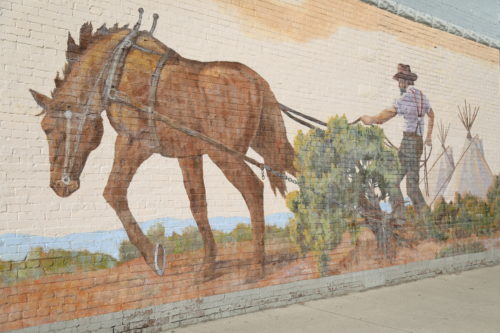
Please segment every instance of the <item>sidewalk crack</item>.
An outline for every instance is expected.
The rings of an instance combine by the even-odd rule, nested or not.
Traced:
[[[391,329],[396,331],[409,333],[413,333],[415,332],[399,328],[381,324],[367,320],[364,319],[335,312],[317,308],[307,305],[302,303],[301,305],[299,302],[299,305],[315,310],[335,315],[346,318],[360,321],[369,324],[385,328]]]

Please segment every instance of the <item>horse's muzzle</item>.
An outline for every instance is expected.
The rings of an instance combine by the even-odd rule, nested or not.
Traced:
[[[50,186],[58,196],[63,197],[67,197],[77,190],[79,189],[79,180],[70,180],[68,184],[66,184],[61,180],[56,180],[58,181],[51,182]]]

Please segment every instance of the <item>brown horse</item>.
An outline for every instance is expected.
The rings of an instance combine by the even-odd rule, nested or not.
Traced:
[[[87,23],[80,28],[80,46],[68,35],[67,60],[63,80],[57,74],[52,98],[30,90],[45,115],[41,124],[48,138],[51,179],[50,186],[60,197],[67,197],[79,188],[79,178],[90,152],[98,146],[103,134],[101,111],[106,110],[108,119],[117,133],[113,167],[104,191],[104,197],[117,213],[131,241],[139,250],[148,265],[161,275],[165,264],[165,250],[159,245],[155,245],[144,235],[129,208],[127,200],[127,190],[134,175],[142,163],[155,153],[178,159],[193,214],[204,242],[203,279],[214,278],[216,250],[214,238],[208,221],[206,197],[203,176],[202,156],[206,154],[221,169],[228,180],[240,191],[250,211],[255,251],[249,278],[262,277],[264,266],[264,230],[263,183],[242,159],[202,140],[171,127],[137,106],[151,105],[157,113],[221,143],[234,151],[245,154],[250,147],[263,157],[264,163],[280,173],[288,172],[294,174],[292,145],[288,142],[279,106],[267,82],[247,66],[232,62],[200,62],[184,58],[152,36],[150,32],[115,26],[109,30],[104,26],[93,32],[91,24]],[[119,62],[110,62],[123,41],[135,30],[134,44]],[[283,195],[286,190],[285,180],[268,170],[268,174],[273,191],[277,189]],[[109,81],[112,85],[109,96],[104,92]],[[158,65],[163,55],[168,54],[163,66]],[[157,87],[152,88],[155,74]],[[117,79],[106,80],[113,74]],[[120,104],[113,96],[120,96]]]

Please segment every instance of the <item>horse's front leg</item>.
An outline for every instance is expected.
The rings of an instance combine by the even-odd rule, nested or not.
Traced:
[[[164,249],[161,245],[154,246],[143,233],[131,212],[129,208],[127,197],[127,191],[134,175],[139,167],[145,160],[151,156],[150,149],[139,141],[128,138],[129,137],[118,136],[115,143],[115,153],[113,165],[111,173],[104,191],[104,198],[116,212],[124,227],[131,242],[137,248],[144,258],[147,264],[159,275],[163,275],[165,256]]]
[[[204,244],[204,257],[202,271],[202,280],[208,280],[214,277],[216,251],[216,246],[213,234],[208,220],[207,211],[206,193],[203,178],[203,161],[202,156],[195,156],[197,157],[181,158],[178,159],[182,172],[184,181],[184,185],[190,201],[190,207],[194,218],[198,226],[199,232],[201,233]]]

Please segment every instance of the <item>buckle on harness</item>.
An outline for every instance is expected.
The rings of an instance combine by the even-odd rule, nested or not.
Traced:
[[[129,101],[128,96],[124,93],[114,88],[111,88],[109,91],[108,95],[108,99],[113,101],[120,102],[129,103]]]

